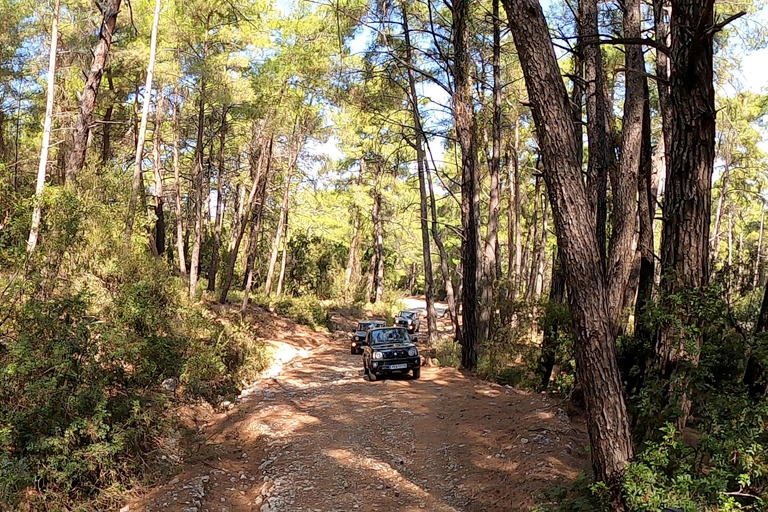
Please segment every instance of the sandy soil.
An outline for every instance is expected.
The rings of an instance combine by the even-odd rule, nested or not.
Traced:
[[[123,507],[123,512],[139,510],[156,511],[214,512],[257,511],[492,511],[526,510],[535,503],[534,494],[543,487],[574,479],[589,461],[583,449],[587,439],[583,423],[564,414],[557,400],[542,395],[486,383],[451,368],[423,367],[420,380],[400,376],[370,383],[363,377],[361,356],[349,353],[349,337],[354,319],[336,316],[341,329],[333,334],[317,333],[262,311],[256,317],[264,336],[281,351],[282,360],[266,377],[244,391],[239,402],[224,413],[197,414],[186,421],[197,429],[196,448],[181,464],[177,476]]]

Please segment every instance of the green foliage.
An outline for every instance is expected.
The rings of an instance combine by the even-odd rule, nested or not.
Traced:
[[[66,503],[97,497],[102,490],[116,484],[127,484],[147,468],[142,455],[155,448],[155,440],[170,422],[166,412],[173,397],[160,386],[166,378],[181,382],[184,396],[212,399],[236,391],[266,365],[266,353],[247,326],[221,320],[211,312],[185,302],[182,281],[169,277],[163,263],[145,255],[125,255],[120,266],[100,265],[97,276],[80,267],[84,275],[90,275],[70,290],[40,288],[28,296],[23,288],[16,289],[17,300],[6,302],[0,311],[5,320],[0,329],[0,506],[13,506],[22,491],[34,483],[41,501],[54,494]],[[30,270],[27,282],[37,284],[41,276]],[[40,253],[44,260],[56,251]]]
[[[435,359],[437,359],[433,362],[439,366],[460,368],[461,360],[461,348],[460,344],[451,338],[440,338],[435,345]]]
[[[287,280],[287,288],[294,296],[310,294],[321,299],[326,299],[340,296],[343,292],[345,265],[348,251],[342,244],[333,242],[316,236],[310,236],[300,233],[291,238],[289,245],[289,252],[291,265]]]

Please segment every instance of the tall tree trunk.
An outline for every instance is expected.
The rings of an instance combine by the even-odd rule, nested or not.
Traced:
[[[293,160],[289,165],[288,172],[286,176],[283,196],[279,219],[272,247],[272,251],[265,283],[265,292],[268,296],[271,294],[275,268],[279,251],[281,239],[287,221],[291,182],[293,174],[298,158],[300,150],[300,145]]]
[[[592,215],[595,217],[596,235],[602,263],[606,265],[607,180],[610,169],[615,163],[609,120],[611,109],[606,91],[606,81],[602,48],[597,44],[599,40],[598,19],[598,0],[579,0],[579,46],[583,52],[584,58],[588,146],[587,187]]]
[[[374,181],[372,219],[374,232],[374,253],[375,263],[374,272],[375,293],[372,300],[374,302],[381,302],[384,292],[384,261],[383,238],[382,208],[381,179],[381,163],[376,161],[376,174]]]
[[[528,241],[531,247],[530,253],[531,257],[530,259],[531,263],[528,276],[525,293],[525,301],[531,303],[537,300],[534,294],[538,263],[539,247],[541,237],[539,229],[539,220],[541,200],[541,181],[538,175],[535,178],[534,206],[531,223],[533,230],[529,229],[527,238],[526,247],[528,247]]]
[[[180,129],[178,117],[179,103],[179,89],[177,83],[174,88],[174,101],[172,117],[173,131],[173,143],[172,154],[174,178],[174,189],[176,233],[176,246],[178,257],[179,270],[182,276],[187,274],[186,260],[184,220],[181,202],[181,189],[179,151],[179,131]]]
[[[283,236],[283,245],[282,252],[281,265],[277,287],[276,294],[278,298],[282,298],[287,263],[288,243],[288,227],[289,225],[286,218]]]
[[[431,213],[431,227],[432,237],[438,250],[440,259],[441,271],[445,290],[449,316],[454,330],[454,335],[457,340],[460,340],[460,330],[456,300],[450,268],[449,258],[438,229],[438,218],[432,180],[429,167],[425,165],[425,172],[429,195],[429,201]]]
[[[137,136],[137,142],[135,154],[134,169],[132,192],[129,202],[128,217],[126,222],[125,235],[126,244],[130,243],[135,217],[137,201],[141,192],[140,188],[142,181],[144,149],[152,93],[154,68],[155,62],[157,43],[157,36],[161,5],[161,0],[155,0],[155,6],[151,37],[149,60],[147,68],[146,81],[144,88],[144,94],[142,112],[140,124]]]
[[[508,257],[509,286],[511,290],[510,298],[517,300],[520,296],[522,268],[522,205],[520,191],[519,155],[520,147],[520,118],[516,115],[514,130],[514,153],[508,173],[509,202],[508,225],[510,236],[510,249]]]
[[[36,248],[41,220],[42,206],[42,196],[44,191],[46,176],[54,103],[56,64],[58,41],[58,26],[60,6],[60,0],[54,0],[49,61],[47,77],[47,85],[46,108],[41,146],[41,152],[37,176],[35,200],[30,231],[27,244],[27,253],[31,254]]]
[[[360,220],[360,210],[357,204],[352,207],[353,223],[353,227],[348,258],[345,275],[345,296],[348,296],[350,292],[350,286],[352,282],[352,278],[358,262],[358,253]],[[359,163],[360,169],[356,185],[360,186],[362,182],[365,164],[363,159],[361,158]]]
[[[577,133],[573,126],[573,114],[541,7],[537,0],[503,0],[525,78],[542,155],[544,174],[553,211],[575,331],[578,380],[582,383],[587,413],[587,424],[590,440],[593,471],[597,479],[606,482],[612,492],[612,510],[625,510],[621,497],[620,483],[625,470],[633,455],[633,448],[616,355],[615,337],[607,303],[608,290],[602,266],[601,250],[596,237],[596,225],[588,195],[582,180]]]
[[[545,390],[548,388],[556,358],[556,353],[559,343],[559,323],[555,320],[558,316],[555,311],[550,316],[543,331],[543,336],[539,364],[538,373],[541,379],[541,388]],[[549,294],[549,302],[547,306],[550,309],[561,307],[565,301],[565,277],[559,255],[559,250],[555,249],[553,256],[553,266],[552,270]]]
[[[206,102],[206,77],[204,71],[200,81],[200,89],[198,111],[198,121],[194,161],[193,182],[195,194],[194,235],[192,251],[190,258],[190,273],[189,292],[190,298],[195,298],[199,273],[200,253],[202,241],[203,221],[203,203],[208,198],[204,198],[205,182],[204,158],[205,154],[204,139],[205,110]],[[207,36],[202,58],[207,56],[208,43]]]
[[[671,69],[669,56],[663,51],[657,49],[655,53],[657,85],[659,100],[659,111],[661,115],[665,168],[669,167],[669,153],[672,142],[672,131],[673,107],[669,80]],[[671,9],[670,0],[652,0],[654,15],[654,31],[655,39],[669,47],[671,33],[669,23],[671,16]]]
[[[765,207],[762,208],[759,232],[758,243],[755,256],[755,260],[753,274],[753,279],[752,286],[755,290],[760,284],[760,267],[762,256],[762,250],[765,214]]]
[[[165,115],[165,105],[162,87],[158,87],[157,101],[153,134],[153,154],[155,178],[155,204],[154,206],[156,219],[154,233],[155,243],[159,256],[165,252],[166,246],[164,203],[164,193],[163,170],[161,147],[162,145],[162,126]]]
[[[224,209],[224,204],[223,187],[225,172],[225,154],[227,130],[227,121],[228,107],[224,106],[223,110],[220,131],[218,167],[217,178],[217,195],[214,234],[212,248],[211,264],[209,268],[207,290],[214,293],[216,289],[216,277],[218,272],[220,257],[221,236],[222,232]]]
[[[80,108],[74,129],[72,146],[66,163],[65,182],[68,186],[73,186],[76,176],[84,166],[90,129],[101,80],[109,52],[117,18],[120,8],[121,0],[108,0],[101,8],[103,18],[99,33],[99,39],[93,51],[93,58],[80,99]]]
[[[248,247],[243,297],[241,305],[241,312],[246,309],[255,278],[255,259],[258,248],[263,220],[265,204],[267,197],[267,184],[269,179],[272,157],[273,139],[270,139],[269,151],[269,155],[266,166],[266,170],[259,185],[258,195],[260,199],[258,207],[256,211],[256,218],[252,225]]]
[[[665,188],[664,215],[661,250],[662,289],[666,294],[696,289],[707,284],[709,276],[709,242],[711,199],[711,181],[715,152],[715,100],[713,80],[713,37],[715,30],[712,0],[701,2],[673,0],[671,20],[671,64],[670,91],[673,106],[672,131]],[[677,425],[682,428],[686,423],[691,404],[689,381],[684,374],[685,362],[696,367],[699,359],[700,338],[692,344],[670,326],[661,330],[656,349],[658,366],[662,379],[668,382],[672,402],[677,401],[682,412]],[[683,325],[698,320],[683,313]]]
[[[638,204],[639,224],[638,247],[640,254],[640,259],[638,285],[634,313],[634,326],[635,338],[641,341],[643,346],[650,346],[652,334],[645,320],[645,309],[652,299],[655,269],[654,240],[654,220],[656,208],[657,181],[658,175],[654,173],[651,143],[651,127],[648,84],[646,79],[644,83],[645,102],[644,107],[641,161],[640,172],[638,176]],[[633,363],[640,364],[643,368],[636,378],[642,379],[645,363],[649,354],[643,354],[633,358]],[[640,382],[627,387],[630,394],[639,390]],[[626,371],[624,379],[629,379]]]
[[[462,349],[461,362],[463,367],[473,371],[477,365],[478,317],[477,313],[478,305],[477,283],[480,276],[478,266],[480,242],[479,227],[479,191],[477,171],[477,151],[472,79],[471,70],[473,66],[470,50],[469,13],[469,0],[455,0],[452,5],[452,43],[454,50],[454,86],[452,105],[455,129],[461,150],[462,194],[462,261],[463,277],[462,300]]]
[[[641,46],[629,43],[625,48],[625,94],[621,138],[621,158],[618,166],[613,166],[610,177],[613,201],[612,216],[612,230],[609,247],[607,280],[610,284],[608,301],[609,309],[616,333],[622,329],[621,320],[625,316],[622,307],[629,278],[636,258],[636,245],[635,238],[637,222],[637,182],[640,170],[643,132],[644,92],[644,79],[645,75],[644,60]],[[641,35],[641,9],[640,0],[625,0],[623,22],[624,37],[630,39],[639,39]]]
[[[717,204],[715,216],[715,221],[710,249],[712,258],[712,264],[714,264],[717,258],[720,246],[720,238],[721,234],[722,218],[725,211],[725,207],[727,198],[731,166],[729,161],[726,160],[721,180],[721,185],[720,196]]]
[[[410,35],[408,24],[407,2],[403,0],[402,5],[407,71],[409,83],[409,98],[411,105],[411,110],[414,126],[414,134],[420,197],[420,216],[422,247],[422,257],[424,265],[425,287],[425,298],[427,310],[427,342],[431,347],[437,340],[436,315],[434,301],[434,282],[429,231],[429,223],[427,214],[428,200],[425,177],[425,167],[427,163],[425,148],[425,140],[418,103],[418,97],[416,89],[416,80],[412,65],[412,53]]]
[[[111,132],[112,116],[114,109],[114,99],[112,95],[114,91],[113,75],[111,66],[106,68],[105,73],[107,78],[108,88],[110,95],[110,102],[105,112],[102,125],[102,138],[101,161],[102,167],[106,165],[111,157]]]
[[[499,0],[493,0],[492,5],[493,41],[492,52],[493,86],[492,145],[489,166],[490,183],[489,196],[489,215],[485,241],[483,249],[481,291],[480,304],[478,314],[478,343],[484,343],[488,338],[492,328],[494,304],[494,293],[496,277],[497,253],[499,248],[498,235],[499,228],[501,155],[501,109],[502,105],[501,90],[502,86],[500,61],[501,47],[499,4]]]
[[[256,197],[262,181],[262,172],[266,159],[267,173],[268,175],[272,156],[273,139],[271,136],[266,151],[261,150],[258,159],[250,158],[251,172],[253,181],[247,202],[238,216],[236,224],[237,230],[233,237],[233,244],[229,252],[229,257],[219,298],[219,302],[223,304],[226,303],[228,293],[230,289],[233,279],[235,267],[240,247],[247,225],[247,221],[252,215]],[[252,245],[256,247],[256,241]]]

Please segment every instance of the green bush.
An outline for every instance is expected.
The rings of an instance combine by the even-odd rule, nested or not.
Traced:
[[[274,309],[278,314],[289,318],[297,323],[308,326],[314,329],[322,327],[332,331],[334,327],[330,315],[319,300],[311,296],[305,296],[301,297],[292,297],[284,298],[274,304]]]

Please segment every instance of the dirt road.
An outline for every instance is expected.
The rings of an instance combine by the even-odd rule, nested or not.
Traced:
[[[286,343],[286,352],[296,356],[271,378],[262,380],[244,392],[240,403],[227,412],[198,419],[198,451],[183,463],[179,475],[128,505],[128,510],[174,510],[190,512],[281,511],[407,511],[414,510],[449,511],[525,510],[535,503],[533,494],[542,487],[575,478],[586,462],[584,426],[568,418],[556,401],[540,395],[482,382],[450,368],[424,368],[419,381],[403,376],[370,383],[363,378],[361,356],[350,355],[348,333],[319,334],[278,318],[271,330],[276,343]]]

